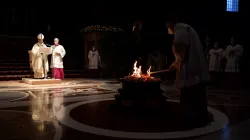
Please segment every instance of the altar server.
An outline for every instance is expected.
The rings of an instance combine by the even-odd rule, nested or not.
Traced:
[[[63,57],[65,56],[66,52],[63,46],[59,44],[59,40],[60,39],[56,38],[54,40],[54,45],[51,46],[52,48],[51,66],[52,70],[52,77],[55,79],[59,79],[64,80],[64,74]]]
[[[240,70],[240,63],[241,57],[243,53],[243,47],[241,45],[237,44],[236,40],[233,36],[231,39],[231,44],[228,46],[227,47],[225,51],[226,64],[225,69],[226,75],[225,79],[226,79],[225,85],[226,84],[228,88],[237,88],[241,87]]]
[[[37,37],[38,41],[39,42],[35,44],[32,49],[32,68],[34,72],[34,78],[38,79],[42,78],[46,78],[47,77],[47,73],[49,70],[48,57],[46,56],[50,54],[48,53],[44,53],[40,52],[40,48],[47,48],[47,46],[43,43],[44,37],[44,35],[40,33]]]
[[[183,120],[184,124],[191,125],[195,125],[190,122],[196,122],[200,125],[207,124],[207,117],[208,113],[207,111],[206,88],[206,84],[210,79],[207,62],[204,54],[202,45],[198,35],[196,31],[189,25],[183,23],[179,23],[174,20],[171,21],[167,22],[167,26],[169,34],[173,34],[174,36],[173,47],[173,51],[176,57],[176,61],[173,64],[169,69],[173,69],[174,66],[178,73],[179,72],[178,76],[176,80],[179,80],[180,94],[180,102],[182,110],[183,115],[181,116]]]
[[[94,45],[91,50],[90,50],[88,54],[89,64],[88,68],[91,69],[97,70],[99,66],[100,60],[99,52],[98,51]]]
[[[228,46],[227,47],[225,51],[225,56],[227,60],[226,65],[225,72],[238,73],[240,72],[240,68],[239,63],[240,65],[240,59],[243,53],[243,47],[241,45],[237,44],[236,40],[233,36],[231,39],[231,44]]]
[[[219,44],[220,43],[216,42],[215,41],[214,48],[209,51],[209,71],[214,72],[220,72],[222,71],[222,67],[221,62],[224,57],[224,53],[223,49],[219,48]]]

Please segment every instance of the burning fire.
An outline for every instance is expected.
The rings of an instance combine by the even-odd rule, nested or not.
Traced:
[[[130,75],[131,77],[138,78],[150,78],[150,73],[151,65],[147,71],[147,74],[142,74],[141,68],[143,67],[141,66],[137,67],[137,61],[135,61],[133,68],[134,70],[132,75]]]
[[[142,66],[137,67],[137,61],[135,61],[133,68],[134,71],[133,72],[130,76],[130,73],[129,75],[124,77],[125,78],[121,78],[127,81],[140,82],[157,82],[161,80],[159,78],[151,77],[151,65],[149,68],[146,73],[147,74],[142,74],[142,69],[141,71]]]
[[[147,74],[150,78],[151,69],[151,65],[147,71]]]

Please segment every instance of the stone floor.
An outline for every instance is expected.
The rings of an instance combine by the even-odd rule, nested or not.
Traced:
[[[192,129],[182,129],[179,124],[178,120],[179,108],[179,96],[175,92],[174,86],[170,86],[162,85],[162,89],[164,90],[164,94],[168,97],[166,111],[163,113],[153,113],[147,116],[121,110],[113,110],[112,105],[114,102],[114,96],[121,84],[113,80],[72,79],[68,79],[59,85],[27,85],[18,81],[0,81],[0,132],[1,140],[56,140],[62,140],[93,139],[98,140],[149,139],[167,139],[202,140],[249,140],[250,136],[249,132],[250,126],[250,96],[245,90],[228,90],[208,87],[208,95],[209,111],[214,119],[211,124],[203,127]]]

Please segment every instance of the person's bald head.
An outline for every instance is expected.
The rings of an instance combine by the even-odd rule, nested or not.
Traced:
[[[59,39],[57,38],[54,39],[54,44],[57,45],[59,44]]]
[[[235,46],[237,43],[236,38],[235,37],[231,37],[231,41],[230,39],[231,43],[231,45]]]

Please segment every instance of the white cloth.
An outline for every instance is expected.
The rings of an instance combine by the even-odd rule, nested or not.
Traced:
[[[226,65],[225,72],[240,72],[239,62],[241,57],[243,53],[243,48],[242,46],[237,44],[238,45],[233,46],[231,45],[227,46],[227,47],[225,51],[225,56],[227,60]]]
[[[34,72],[34,78],[40,78],[47,77],[47,73],[49,70],[48,58],[47,57],[48,54],[44,54],[40,53],[40,50],[38,50],[42,47],[48,47],[44,44],[37,43],[33,46],[32,51],[32,68]],[[43,64],[44,61],[44,66]],[[45,70],[45,74],[44,72]]]
[[[186,59],[183,63],[183,65],[180,70],[180,88],[193,86],[194,85],[202,82],[206,82],[210,81],[210,77],[208,69],[208,65],[203,51],[203,48],[198,35],[194,29],[190,26],[186,24],[182,23],[177,23],[175,27],[174,40],[175,44],[181,44],[186,47],[188,47],[186,55],[187,53]]]
[[[53,45],[51,46],[52,50],[51,64],[50,67],[53,68],[63,68],[63,57],[65,56],[66,52],[63,46],[62,45],[58,45],[58,46]],[[56,55],[57,52],[58,54],[59,52],[60,56]]]
[[[98,69],[98,66],[100,58],[98,51],[96,51],[90,50],[88,54],[89,64],[88,68],[91,69]]]
[[[224,57],[224,50],[220,48],[218,49],[211,49],[209,52],[209,71],[220,72],[222,71],[221,62]]]

